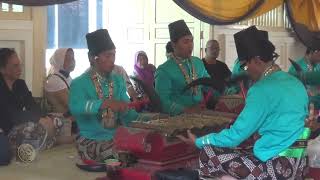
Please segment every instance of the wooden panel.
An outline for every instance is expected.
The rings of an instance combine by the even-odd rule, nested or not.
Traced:
[[[31,13],[32,11],[30,7],[24,6],[23,8],[23,12],[8,12],[0,11],[0,19],[3,20],[31,20]]]
[[[33,63],[31,66],[33,65],[34,72],[32,87],[33,85],[32,91],[34,96],[36,97],[40,97],[44,94],[43,93],[44,82],[46,78],[45,65],[45,52],[47,44],[47,8],[45,7],[33,7],[32,11],[33,23],[33,42],[35,42],[33,45],[33,52],[34,56]],[[29,50],[26,47],[27,51]]]
[[[295,59],[299,57],[304,55],[304,52],[299,50],[295,50],[298,52],[298,57],[292,57],[293,53],[288,54],[290,53],[289,52],[296,48],[294,44],[298,45],[297,44],[296,40],[292,37],[287,36],[285,35],[281,36],[277,36],[277,35],[278,34],[270,32],[272,33],[269,33],[270,39],[272,41],[276,48],[276,53],[277,53],[281,56],[277,59],[276,63],[277,62],[283,70],[287,71],[291,64],[290,63],[287,58],[291,58]]]
[[[154,65],[157,66],[161,65],[162,64],[167,60],[166,55],[166,48],[165,50],[166,43],[155,43],[154,50],[155,54],[154,52],[154,58],[155,60]]]
[[[125,0],[117,1],[109,0],[106,5],[108,9],[107,8],[108,18],[108,24],[112,26],[117,25],[126,25],[124,26],[135,24],[142,24],[145,22],[145,18],[148,18],[146,17],[144,12],[145,6],[144,0]]]
[[[107,28],[113,41],[115,44],[117,53],[116,54],[116,64],[123,66],[126,70],[128,74],[132,74],[134,65],[134,56],[137,51],[144,50],[149,55],[148,47],[149,33],[148,25],[150,16],[146,14],[146,8],[148,8],[148,4],[146,3],[150,0],[121,0],[123,1],[106,0],[105,4],[106,8],[105,10],[107,14],[108,19]]]
[[[169,31],[168,28],[156,28],[155,31],[155,39],[170,39]],[[195,30],[194,29],[196,28],[190,27],[189,28],[192,34],[195,34],[197,38],[197,35],[199,35],[194,33]]]
[[[130,20],[129,23],[134,24],[142,24],[145,22],[145,18],[144,13],[145,5],[144,1],[146,0],[127,0],[123,1],[124,0],[118,2],[122,2],[121,4],[121,8],[124,8],[125,6],[126,11],[122,11],[125,15],[129,15]],[[127,18],[129,17],[127,16],[126,16]],[[118,10],[120,10],[119,8]]]
[[[169,39],[169,33],[168,28],[156,28],[155,31],[155,38],[158,39]]]
[[[144,38],[144,29],[142,28],[128,28],[127,31],[127,38],[128,42],[143,42]]]
[[[155,23],[169,23],[180,19],[184,19],[186,22],[193,23],[195,20],[195,18],[182,9],[172,1],[166,0],[155,0]]]

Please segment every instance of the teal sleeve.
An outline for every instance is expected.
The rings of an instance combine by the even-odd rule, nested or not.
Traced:
[[[100,105],[101,107],[103,101],[101,100],[92,100],[92,98],[89,98],[87,94],[86,95],[87,89],[85,84],[80,81],[75,81],[71,84],[70,88],[69,97],[69,103],[68,103],[71,113],[71,114],[76,115],[93,114],[97,114],[99,113]]]
[[[267,102],[267,98],[266,98],[264,93],[260,91],[256,90],[249,90],[247,98],[245,107],[234,123],[229,129],[225,129],[218,133],[213,133],[196,139],[195,145],[199,148],[201,148],[206,145],[211,145],[219,147],[235,147],[252,135],[253,133],[257,131],[267,116],[266,106]],[[256,106],[259,105],[259,107]]]
[[[131,121],[137,120],[139,115],[138,114],[135,110],[131,109],[128,110],[124,112],[120,112],[119,114],[119,118],[124,126],[128,126],[129,125]],[[130,100],[126,92],[126,84],[123,78],[121,76],[120,81],[120,86],[119,90],[120,96],[120,100],[126,102],[130,103]]]
[[[159,69],[156,71],[155,80],[155,87],[156,91],[160,97],[160,98],[162,105],[162,109],[164,113],[167,113],[171,115],[176,115],[182,113],[184,109],[184,106],[180,104],[175,103],[171,98],[172,87],[172,83],[166,72],[162,69],[157,68]]]

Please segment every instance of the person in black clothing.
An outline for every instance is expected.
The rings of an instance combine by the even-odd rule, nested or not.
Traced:
[[[42,117],[40,108],[34,100],[24,80],[20,79],[19,78],[22,72],[21,67],[20,60],[14,50],[6,48],[1,48],[0,51],[0,150],[0,164],[5,165],[9,163],[11,158],[10,147],[8,147],[8,140],[13,147],[18,146],[23,140],[27,132],[25,128],[29,126],[28,130],[37,129],[40,127],[46,136],[44,137],[50,137],[54,136],[56,128],[54,121],[58,121],[48,117]],[[37,138],[41,136],[41,133],[37,132],[36,133],[30,132]]]
[[[206,54],[205,58],[202,59],[206,69],[209,75],[214,78],[222,81],[227,79],[230,78],[232,73],[231,72],[225,63],[224,63],[220,61],[216,59],[218,58],[220,49],[218,41],[214,40],[209,40],[206,45],[206,46],[205,50]]]

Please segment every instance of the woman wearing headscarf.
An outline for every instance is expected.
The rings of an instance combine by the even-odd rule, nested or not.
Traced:
[[[147,54],[143,51],[138,51],[135,55],[134,68],[134,72],[133,72],[135,77],[141,80],[147,85],[151,87],[152,86],[153,88],[155,79],[154,78],[154,74],[156,69],[154,65],[148,63],[148,59]],[[142,88],[138,84],[134,83],[135,89],[138,94],[142,97],[144,94],[144,92]]]
[[[53,108],[53,112],[62,113],[68,113],[68,99],[69,89],[72,79],[70,76],[70,72],[74,71],[75,66],[75,62],[73,49],[69,48],[61,48],[56,50],[52,57],[50,59],[51,68],[50,68],[48,77],[44,87],[45,89],[45,94],[50,104]]]
[[[69,90],[72,79],[69,74],[74,70],[75,66],[74,52],[72,48],[61,48],[56,50],[50,59],[51,68],[50,68],[48,77],[44,86],[46,98],[51,107],[51,111],[59,114],[55,114],[64,119],[64,123],[65,123],[63,131],[61,134],[61,138],[57,138],[59,143],[69,143],[73,141],[73,138],[69,135],[71,135],[71,131],[76,134],[77,130],[77,127],[70,113],[68,108],[68,104]]]

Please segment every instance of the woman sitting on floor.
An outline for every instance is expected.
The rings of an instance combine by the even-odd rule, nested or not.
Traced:
[[[53,115],[47,116],[42,116],[39,106],[35,102],[24,80],[20,79],[19,78],[22,72],[20,60],[14,50],[6,48],[2,48],[0,52],[0,122],[1,140],[0,144],[6,144],[1,146],[2,151],[0,153],[8,153],[11,149],[6,142],[9,139],[10,144],[14,150],[20,145],[27,142],[34,142],[34,148],[39,149],[51,148],[56,142],[56,136],[60,131],[63,124],[61,119]],[[7,157],[6,161],[8,164],[11,157]]]
[[[44,86],[46,95],[48,100],[50,104],[53,108],[53,112],[62,113],[68,113],[68,98],[69,90],[72,79],[69,74],[74,70],[75,66],[75,62],[73,49],[69,48],[60,48],[62,49],[57,49],[53,55],[50,59],[51,68],[50,68],[48,77],[46,82]]]
[[[73,131],[75,131],[76,125],[74,121],[73,123],[73,118],[70,113],[68,106],[68,99],[70,86],[72,79],[69,74],[74,70],[75,66],[74,52],[72,48],[61,48],[56,50],[50,59],[50,63],[51,65],[47,79],[44,86],[45,91],[45,95],[48,102],[54,113],[60,113],[62,117],[66,120],[65,123],[69,125],[70,129],[65,129],[65,135],[63,139],[66,140],[65,138],[71,135],[71,122],[73,127]]]

